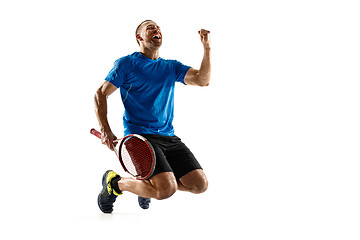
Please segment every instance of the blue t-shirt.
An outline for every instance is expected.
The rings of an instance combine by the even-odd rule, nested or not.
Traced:
[[[175,60],[167,60],[160,58],[156,60],[150,59],[138,52],[132,54],[116,60],[113,67],[105,79],[120,89],[121,96],[125,110],[123,118],[124,130],[124,135],[133,134],[155,134],[169,136],[174,136],[174,131],[172,123],[174,115],[174,92],[175,82],[180,82],[184,83],[184,78],[190,67],[183,64]]]

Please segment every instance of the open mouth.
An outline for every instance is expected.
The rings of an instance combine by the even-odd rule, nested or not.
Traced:
[[[160,35],[156,35],[151,38],[155,39],[161,39],[161,36]]]

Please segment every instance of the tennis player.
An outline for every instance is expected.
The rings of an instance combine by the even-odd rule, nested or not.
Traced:
[[[159,50],[162,44],[163,38],[160,27],[153,20],[146,20],[139,25],[136,30],[136,40],[140,47],[140,51],[121,58],[115,61],[114,65],[95,95],[95,110],[102,134],[102,143],[106,145],[113,151],[113,142],[116,138],[111,129],[107,117],[107,99],[113,92],[119,88],[125,111],[123,116],[124,134],[139,134],[144,136],[153,146],[156,156],[156,165],[153,175],[147,180],[139,180],[129,177],[122,177],[111,170],[106,171],[102,180],[103,188],[98,197],[98,204],[102,212],[110,214],[113,210],[113,204],[118,196],[127,191],[138,195],[139,204],[144,210],[149,207],[150,199],[154,198],[159,200],[169,198],[178,190],[199,194],[207,190],[208,184],[207,178],[201,166],[187,146],[175,135],[172,123],[174,115],[174,91],[175,83],[179,82],[186,85],[203,86],[209,86],[211,69],[210,54],[209,31],[202,29],[198,32],[204,48],[204,54],[199,71],[174,60],[165,60],[159,56]]]

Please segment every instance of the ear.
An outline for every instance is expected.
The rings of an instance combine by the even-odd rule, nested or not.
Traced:
[[[143,40],[140,35],[141,34],[137,34],[136,37],[137,40],[142,41],[143,41]]]

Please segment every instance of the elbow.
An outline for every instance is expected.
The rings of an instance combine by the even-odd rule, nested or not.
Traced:
[[[102,86],[101,86],[96,90],[95,95],[96,96],[102,95],[103,91],[102,90]]]
[[[198,81],[198,86],[202,87],[206,87],[209,86],[210,82],[210,78],[211,74],[210,71],[205,72],[207,73],[200,73],[200,71],[197,77],[198,79],[197,83]]]
[[[95,93],[94,98],[96,106],[97,106],[101,103],[100,102],[104,97],[103,93],[101,89],[101,86]]]
[[[106,98],[107,98],[107,96],[105,92],[104,91],[103,86],[101,86],[96,90],[95,95],[95,99]]]
[[[199,83],[198,87],[199,86],[201,87],[205,87],[209,86],[210,82],[208,80],[207,82],[203,82]]]
[[[185,79],[184,81],[186,85],[198,86],[203,87],[209,86],[210,82],[210,76],[202,76],[198,74],[196,74],[196,75],[188,79]]]
[[[198,82],[198,86],[202,87],[206,87],[209,86],[210,82],[210,76],[207,76],[202,78],[200,77]]]
[[[101,93],[99,90],[99,88],[95,93],[94,98],[96,104],[99,100],[99,96]]]

